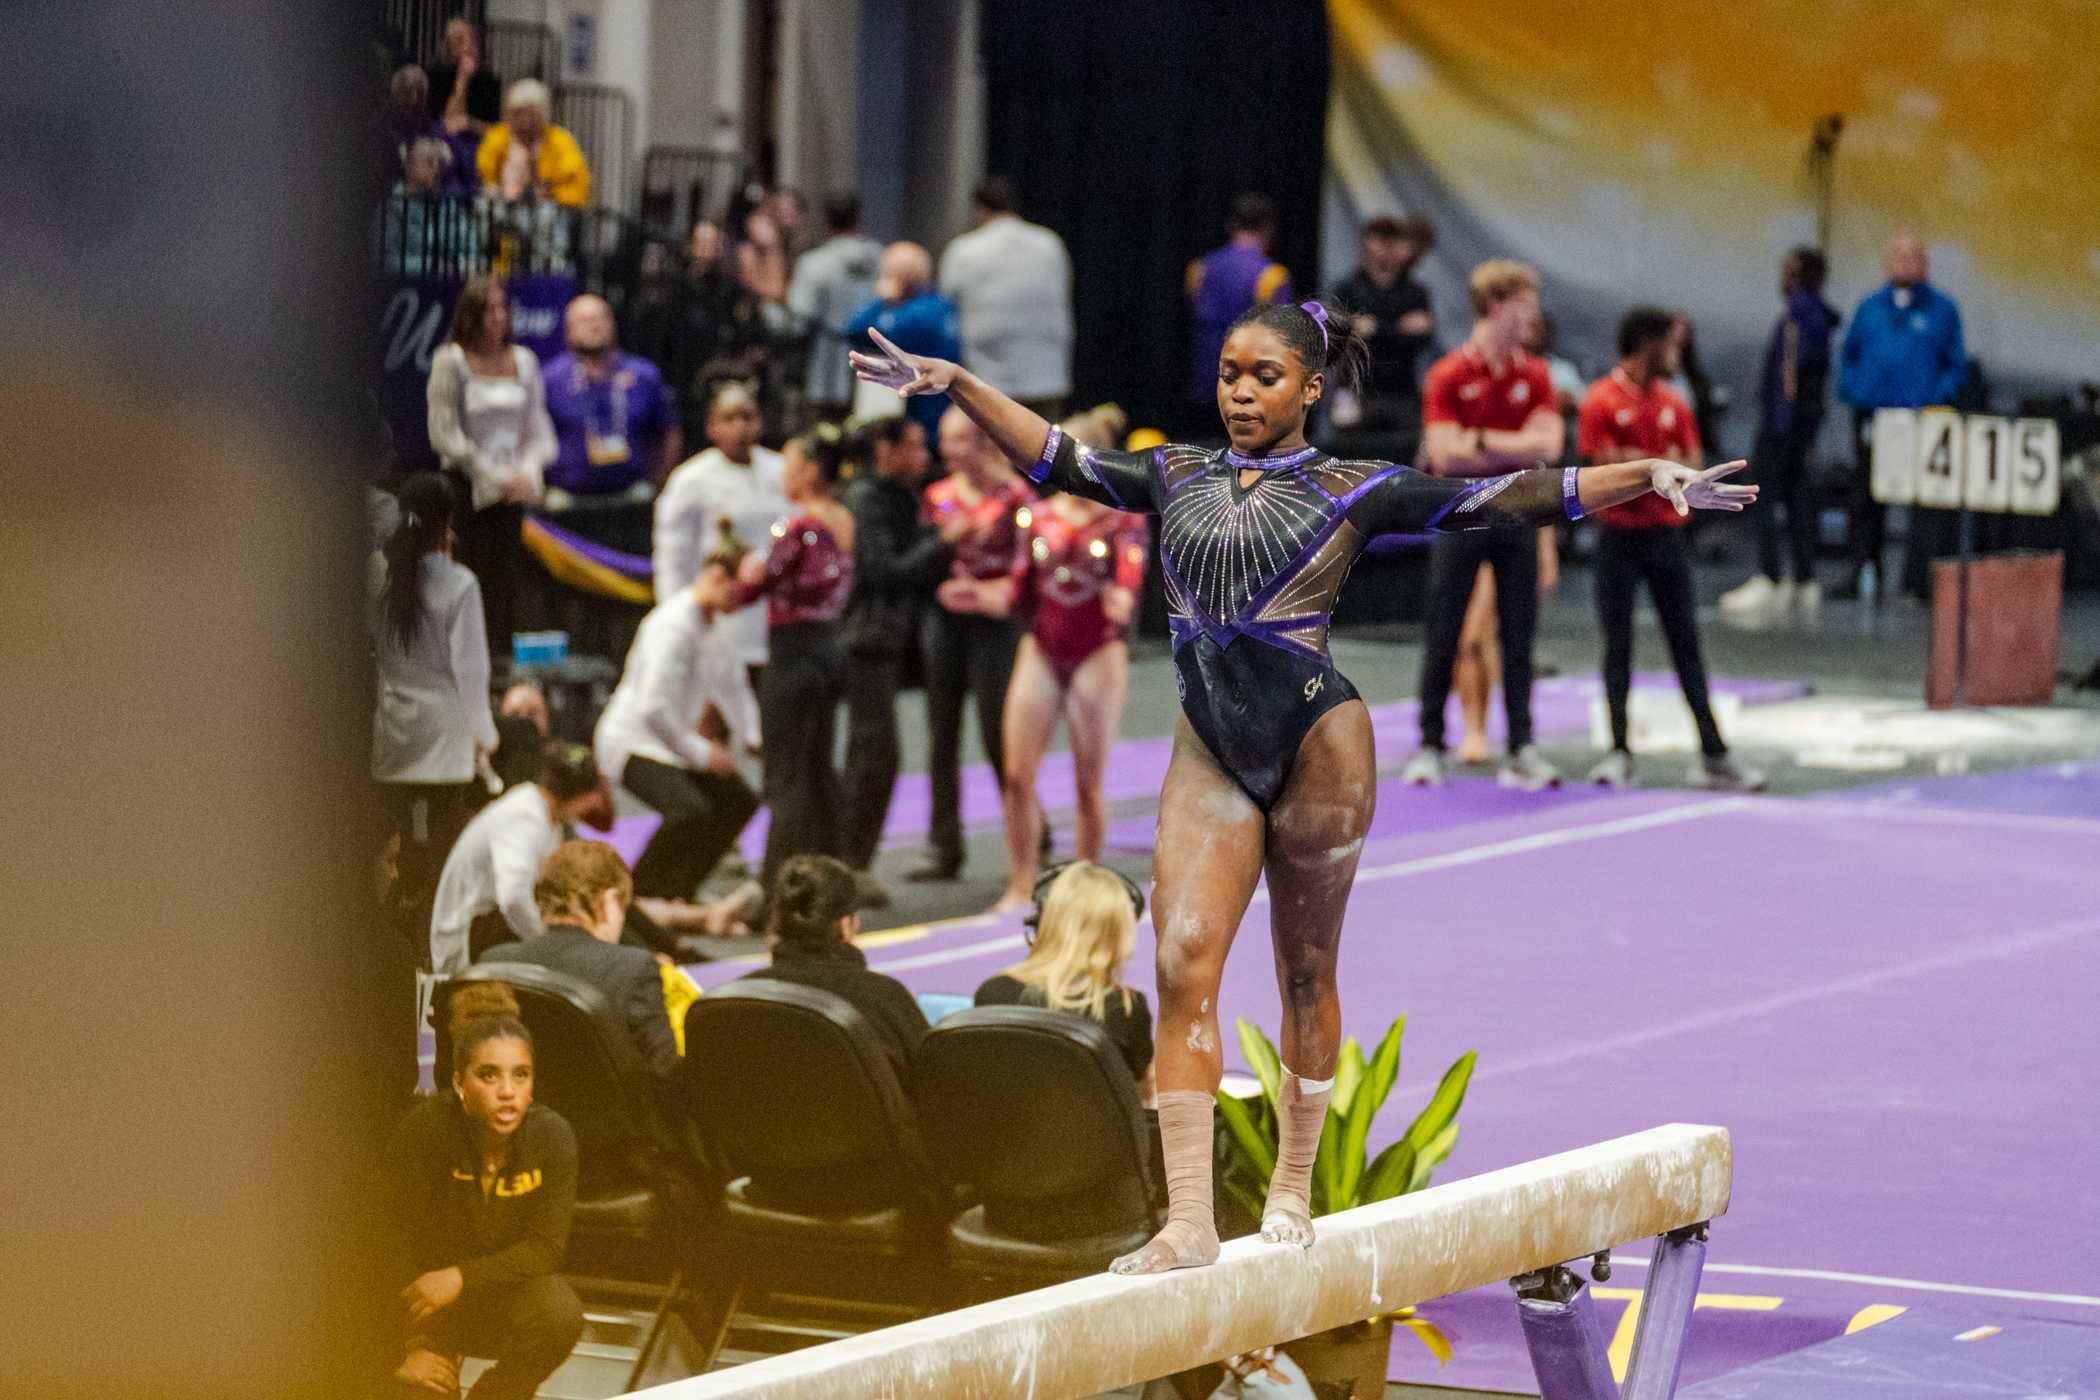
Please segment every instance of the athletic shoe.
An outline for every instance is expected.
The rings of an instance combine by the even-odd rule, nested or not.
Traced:
[[[1526,745],[1508,755],[1497,776],[1498,784],[1503,787],[1532,792],[1560,786],[1562,776],[1534,745]]]
[[[1402,784],[1425,787],[1436,787],[1444,784],[1445,753],[1441,748],[1422,747],[1409,761],[1401,772]]]
[[[1713,791],[1749,793],[1762,791],[1767,783],[1767,776],[1759,770],[1739,767],[1726,756],[1703,758],[1688,770],[1687,779],[1690,786]]]
[[[1769,596],[1767,611],[1774,617],[1783,618],[1791,611],[1796,596],[1796,584],[1791,580],[1783,580],[1775,584]]]
[[[1621,749],[1611,752],[1591,770],[1587,780],[1595,785],[1616,789],[1628,788],[1637,786],[1633,758],[1629,751]]]
[[[1796,585],[1793,597],[1794,609],[1803,620],[1813,622],[1819,619],[1822,600],[1822,592],[1819,584],[1811,580]]]
[[[904,880],[914,883],[947,882],[958,879],[962,865],[962,856],[949,857],[938,853],[930,856],[904,874]]]
[[[1775,588],[1774,581],[1760,573],[1754,576],[1743,584],[1721,594],[1718,605],[1723,612],[1738,615],[1753,615],[1763,612],[1770,606]]]
[[[876,910],[889,908],[894,900],[886,885],[865,870],[855,872],[859,908]]]

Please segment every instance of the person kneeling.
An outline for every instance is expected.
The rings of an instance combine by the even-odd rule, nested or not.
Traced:
[[[412,1110],[393,1135],[388,1156],[399,1264],[389,1283],[407,1282],[398,1291],[403,1343],[385,1394],[457,1394],[463,1357],[480,1356],[495,1360],[470,1391],[471,1400],[528,1400],[569,1355],[583,1332],[583,1309],[575,1293],[556,1273],[567,1243],[577,1177],[577,1144],[570,1125],[550,1108],[533,1103],[534,1052],[530,1032],[514,1014],[469,1016],[454,1028],[452,1093],[432,1095]]]

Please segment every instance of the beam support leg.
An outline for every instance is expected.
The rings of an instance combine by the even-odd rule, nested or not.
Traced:
[[[1511,1280],[1518,1293],[1520,1320],[1543,1400],[1621,1400],[1607,1360],[1605,1343],[1593,1310],[1585,1281],[1564,1266],[1558,1265]]]
[[[1707,1249],[1707,1226],[1703,1223],[1658,1236],[1648,1273],[1641,1313],[1627,1374],[1624,1400],[1670,1400],[1675,1394],[1681,1367],[1683,1345],[1695,1304]]]

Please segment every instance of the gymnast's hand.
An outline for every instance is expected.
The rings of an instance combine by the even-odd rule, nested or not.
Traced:
[[[868,332],[883,354],[874,356],[855,351],[849,353],[849,363],[860,379],[892,389],[904,396],[946,393],[962,370],[956,363],[940,359],[913,355],[901,349],[874,328]]]
[[[1758,498],[1759,488],[1755,485],[1723,484],[1719,479],[1746,468],[1748,462],[1741,460],[1724,463],[1703,471],[1665,460],[1651,460],[1650,465],[1652,490],[1675,504],[1680,515],[1688,515],[1693,508],[1740,512]]]

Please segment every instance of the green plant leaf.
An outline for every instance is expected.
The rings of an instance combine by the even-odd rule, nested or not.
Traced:
[[[1368,1063],[1367,1082],[1371,1099],[1369,1107],[1373,1116],[1382,1107],[1398,1078],[1401,1064],[1401,1045],[1407,1019],[1404,1013],[1394,1021],[1377,1046]]]
[[[1310,1196],[1313,1214],[1317,1216],[1345,1208],[1347,1203],[1342,1201],[1338,1194],[1339,1167],[1338,1160],[1343,1135],[1341,1121],[1334,1113],[1330,1102],[1328,1113],[1324,1114],[1312,1175]]]
[[[1275,1167],[1276,1141],[1273,1131],[1265,1133],[1245,1102],[1219,1091],[1215,1096],[1219,1111],[1228,1130],[1228,1135],[1242,1162],[1266,1187]]]
[[[1407,1191],[1415,1169],[1416,1153],[1404,1137],[1388,1146],[1377,1155],[1364,1175],[1357,1196],[1357,1204],[1369,1204],[1393,1198]]]
[[[1435,1168],[1448,1158],[1455,1147],[1459,1136],[1459,1125],[1454,1121],[1442,1131],[1416,1159],[1407,1190],[1410,1192],[1421,1189],[1428,1184]]]
[[[1261,1085],[1265,1097],[1272,1108],[1276,1104],[1280,1075],[1280,1062],[1275,1048],[1259,1028],[1243,1018],[1236,1018],[1236,1026],[1243,1058]]]
[[[1418,1159],[1425,1155],[1430,1143],[1454,1121],[1463,1102],[1478,1053],[1469,1050],[1457,1059],[1446,1072],[1429,1102],[1406,1131],[1405,1138],[1414,1149]]]
[[[1261,1216],[1265,1202],[1256,1196],[1238,1181],[1228,1178],[1225,1183],[1228,1191],[1239,1203],[1250,1217],[1258,1221]]]
[[[1333,1209],[1346,1209],[1363,1203],[1357,1195],[1364,1175],[1369,1131],[1374,1117],[1390,1093],[1398,1073],[1401,1040],[1406,1017],[1396,1019],[1378,1045],[1347,1110],[1343,1113],[1343,1139],[1338,1150],[1339,1164]]]
[[[1354,1036],[1348,1036],[1342,1043],[1338,1057],[1329,1102],[1330,1110],[1346,1118],[1353,1097],[1364,1076],[1365,1062],[1361,1046]]]

